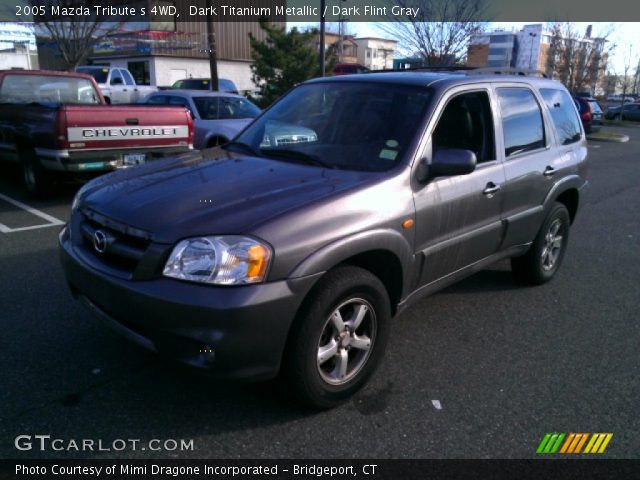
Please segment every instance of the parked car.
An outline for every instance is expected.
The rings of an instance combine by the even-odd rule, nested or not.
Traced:
[[[640,121],[640,103],[635,103],[633,104],[624,105],[624,109],[620,106],[608,108],[605,114],[605,119],[616,120],[623,120]]]
[[[151,109],[140,106],[107,106],[93,77],[78,73],[18,70],[0,71],[0,157],[21,163],[25,185],[29,194],[35,197],[47,196],[56,173],[81,173],[107,171],[143,163],[149,159],[186,152],[193,148],[193,120],[183,108],[168,107]]]
[[[107,104],[119,104],[136,103],[151,93],[157,91],[157,87],[149,86],[137,85],[133,77],[127,69],[101,66],[83,66],[76,68],[77,72],[93,76],[97,83]]]
[[[355,74],[366,73],[370,71],[369,68],[359,64],[337,63],[333,70],[333,75],[336,76],[342,75]]]
[[[631,96],[632,95],[627,95],[623,97],[622,95],[610,95],[608,96],[607,97],[607,101],[612,102],[618,102],[623,101],[623,103],[632,103],[636,101],[635,97]]]
[[[497,261],[509,258],[517,279],[539,285],[555,278],[567,249],[570,229],[582,202],[587,170],[587,145],[574,102],[562,84],[553,80],[521,76],[396,72],[314,79],[299,85],[275,103],[226,146],[99,177],[83,187],[74,200],[71,219],[59,236],[62,264],[73,295],[123,335],[144,346],[224,378],[265,379],[279,375],[283,386],[297,399],[324,409],[345,401],[365,384],[384,356],[386,340],[403,326],[392,319],[415,301]],[[272,139],[285,138],[285,142],[264,142],[267,131]]]
[[[603,112],[597,101],[593,98],[577,97],[574,98],[585,132],[588,133],[596,132],[600,130],[602,123],[602,118]]]
[[[238,95],[216,92],[182,90],[176,91],[169,90],[152,94],[143,101],[147,104],[158,105],[180,105],[186,107],[191,114],[194,122],[194,148],[199,149],[212,147],[224,144],[234,137],[262,111],[247,99]]]
[[[212,83],[210,78],[187,78],[189,79],[184,79],[174,82],[170,88],[180,90],[212,90]],[[219,78],[218,83],[218,91],[227,93],[240,94],[234,82],[228,79]]]

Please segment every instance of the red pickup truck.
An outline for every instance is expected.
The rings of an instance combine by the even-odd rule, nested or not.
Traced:
[[[107,105],[92,76],[77,73],[38,71],[12,70],[0,72],[0,158],[21,162],[25,184],[30,196],[41,197],[48,193],[56,173],[105,171],[137,165],[151,159],[184,152],[193,149],[193,121],[187,110],[181,107],[155,107],[131,105]]]

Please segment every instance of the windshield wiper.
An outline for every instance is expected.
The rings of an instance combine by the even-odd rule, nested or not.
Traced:
[[[222,146],[223,149],[227,149],[229,147],[237,147],[249,153],[254,156],[260,157],[261,156],[260,152],[255,149],[249,144],[237,141],[231,141]]]
[[[305,153],[299,151],[284,149],[276,149],[266,148],[264,149],[260,149],[261,153],[267,156],[272,156],[281,157],[289,159],[300,160],[308,164],[319,166],[330,169],[335,169],[336,167],[321,160],[316,156]]]

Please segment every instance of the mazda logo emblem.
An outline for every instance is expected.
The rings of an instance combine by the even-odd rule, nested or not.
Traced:
[[[100,254],[104,254],[107,248],[108,243],[107,239],[107,235],[101,230],[96,230],[93,235],[93,245],[95,250]]]

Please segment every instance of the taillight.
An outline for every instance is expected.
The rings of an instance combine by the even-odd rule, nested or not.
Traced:
[[[66,113],[64,109],[58,109],[56,114],[55,127],[55,142],[59,149],[63,150],[69,148],[69,144],[67,136],[67,122]]]
[[[193,118],[191,114],[187,111],[188,128],[189,136],[189,145],[191,146],[193,145],[195,132],[194,131]]]

